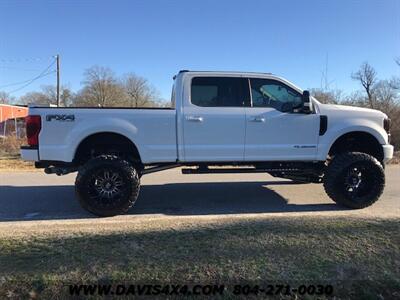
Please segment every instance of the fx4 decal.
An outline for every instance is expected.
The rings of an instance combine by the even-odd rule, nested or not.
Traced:
[[[46,121],[48,121],[50,122],[54,120],[57,121],[73,121],[75,120],[75,116],[71,114],[72,115],[58,115],[52,114],[54,115],[46,115]]]

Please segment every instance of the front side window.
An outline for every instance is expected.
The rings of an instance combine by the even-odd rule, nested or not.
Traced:
[[[247,80],[243,78],[227,77],[196,77],[192,79],[191,90],[191,102],[195,105],[205,107],[243,107],[248,100],[249,96]]]
[[[275,80],[265,79],[250,79],[251,91],[253,107],[269,107],[274,108],[279,111],[285,111],[289,104],[293,108],[299,108],[302,104],[302,96],[301,94],[285,84]]]

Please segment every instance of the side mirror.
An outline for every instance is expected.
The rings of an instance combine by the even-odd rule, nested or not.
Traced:
[[[304,113],[311,113],[310,96],[310,92],[308,90],[304,90],[302,96],[302,107],[301,111]]]

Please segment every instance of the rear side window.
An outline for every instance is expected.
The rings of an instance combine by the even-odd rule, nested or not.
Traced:
[[[242,107],[249,103],[249,92],[247,80],[248,79],[231,77],[196,77],[192,79],[191,90],[191,102],[195,105],[205,107]]]

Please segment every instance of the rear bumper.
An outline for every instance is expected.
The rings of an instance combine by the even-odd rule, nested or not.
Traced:
[[[394,146],[392,145],[382,145],[384,157],[383,162],[385,163],[389,161],[389,160],[393,158]]]
[[[37,148],[35,148],[27,146],[24,146],[20,148],[20,153],[23,160],[30,161],[39,161],[39,152]]]

